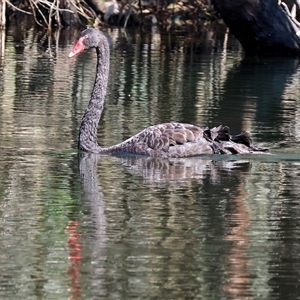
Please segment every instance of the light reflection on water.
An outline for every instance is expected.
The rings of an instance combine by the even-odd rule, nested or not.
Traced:
[[[240,157],[210,156],[168,160],[131,156],[114,157],[87,155],[77,156],[76,145],[78,127],[93,85],[95,53],[87,53],[70,62],[65,59],[75,39],[67,36],[67,44],[45,51],[37,44],[31,31],[24,35],[24,48],[17,46],[12,34],[8,36],[5,61],[0,70],[0,123],[2,153],[0,160],[0,241],[1,253],[0,298],[113,299],[152,298],[163,299],[198,298],[221,299],[296,299],[299,294],[299,220],[298,216],[299,172],[299,70],[297,60],[271,60],[258,64],[241,64],[242,53],[234,40],[229,38],[227,47],[223,41],[218,41],[215,48],[200,48],[195,52],[183,36],[177,39],[156,33],[140,35],[112,30],[111,35],[111,74],[105,111],[99,130],[99,144],[109,145],[125,139],[148,125],[174,120],[203,125],[228,124],[234,134],[244,129],[252,132],[255,142],[271,148],[272,154]]]

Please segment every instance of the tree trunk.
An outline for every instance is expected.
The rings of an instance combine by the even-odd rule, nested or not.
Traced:
[[[0,28],[4,28],[6,25],[6,1],[4,0],[0,0]]]
[[[300,30],[295,20],[278,4],[278,0],[214,0],[214,4],[226,24],[231,32],[240,42],[248,56],[254,56],[277,55],[294,56],[300,54],[300,37],[299,39]]]

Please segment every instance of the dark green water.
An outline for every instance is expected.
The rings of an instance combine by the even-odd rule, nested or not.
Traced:
[[[6,36],[5,55],[0,61],[0,235],[0,299],[271,299],[300,299],[300,289],[300,208],[299,204],[300,182],[300,137],[299,66],[296,60],[273,59],[255,63],[241,63],[243,54],[237,42],[231,36],[208,41],[210,46],[204,46],[201,40],[182,35],[174,37],[158,33],[144,34],[113,30],[107,31],[111,41],[111,73],[105,111],[99,127],[99,143],[103,145],[118,143],[149,125],[175,120],[204,126],[229,125],[233,134],[248,129],[256,143],[270,148],[272,154],[264,156],[212,156],[168,160],[130,156],[118,157],[87,155],[78,156],[76,148],[78,127],[89,98],[94,79],[95,53],[88,52],[70,61],[67,57],[76,37],[76,33],[62,32],[58,42],[44,40],[32,30],[17,33],[10,28]]]

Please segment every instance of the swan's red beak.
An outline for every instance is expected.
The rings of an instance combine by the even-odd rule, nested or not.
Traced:
[[[84,36],[80,38],[79,38],[77,42],[70,53],[69,53],[68,57],[70,58],[84,51],[85,50],[85,46],[83,42],[86,37]]]

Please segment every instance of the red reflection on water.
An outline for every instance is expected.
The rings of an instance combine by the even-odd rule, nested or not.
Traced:
[[[71,294],[69,298],[71,300],[75,300],[80,299],[81,295],[80,278],[80,273],[79,268],[81,261],[82,258],[81,251],[82,253],[81,244],[79,240],[81,234],[77,232],[79,224],[77,221],[70,221],[68,226],[67,226],[66,230],[69,235],[68,245],[69,253],[69,259],[71,263],[67,273],[70,277],[71,280],[69,289]]]

